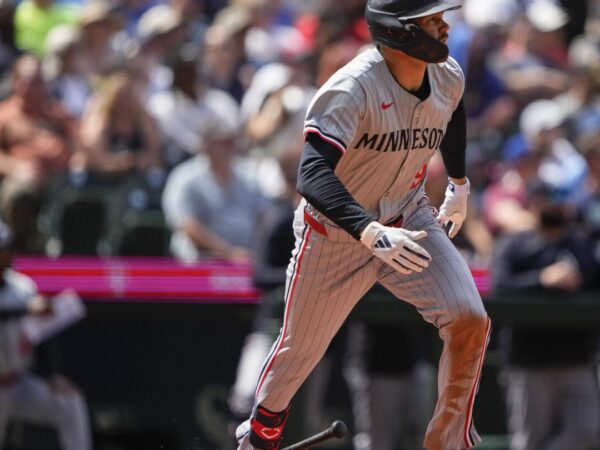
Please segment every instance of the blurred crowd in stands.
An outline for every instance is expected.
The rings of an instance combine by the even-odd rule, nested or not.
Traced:
[[[188,261],[199,257],[252,258],[256,250],[254,243],[264,212],[285,195],[286,180],[280,162],[301,149],[303,115],[313,93],[330,75],[370,43],[363,17],[364,1],[230,0],[1,0],[0,5],[0,203],[2,218],[14,229],[18,252],[56,256],[64,254],[120,255],[174,255]],[[536,179],[564,191],[574,210],[576,224],[597,243],[600,232],[600,107],[600,1],[557,2],[549,0],[467,0],[460,14],[451,15],[450,47],[466,74],[465,102],[468,113],[468,169],[472,190],[469,220],[457,242],[472,264],[487,266],[498,236],[534,228],[536,219],[529,207],[529,184]],[[428,173],[429,194],[434,206],[441,201],[447,178],[440,158],[432,160]]]
[[[42,255],[173,256],[189,263],[208,256],[255,263],[257,285],[267,291],[283,284],[291,247],[291,215],[299,200],[295,187],[297,166],[303,143],[303,118],[311,98],[328,77],[371,43],[363,15],[365,0],[0,0],[0,216],[13,230],[13,246],[18,253]],[[473,267],[495,267],[494,288],[568,292],[598,287],[600,260],[600,0],[465,0],[463,9],[446,17],[450,24],[450,54],[459,61],[466,75],[465,105],[468,115],[467,173],[471,182],[469,216],[455,242]],[[528,349],[517,347],[510,363],[520,366],[519,355],[540,366],[565,363],[589,367],[596,348],[582,346],[591,336],[561,336],[564,355],[541,356],[551,337],[523,335],[520,342],[534,342]],[[441,204],[448,180],[441,157],[434,157],[428,168],[428,194],[435,207]],[[595,401],[584,423],[594,423],[586,432],[595,439],[600,423],[597,395],[587,396]],[[541,448],[517,434],[524,424],[514,423],[515,448]],[[575,448],[572,434],[563,440],[551,448]],[[578,383],[593,391],[597,383],[588,378]],[[525,396],[513,382],[513,400]],[[527,417],[516,405],[511,417]],[[544,436],[543,423],[533,435]],[[533,413],[553,408],[541,405]]]

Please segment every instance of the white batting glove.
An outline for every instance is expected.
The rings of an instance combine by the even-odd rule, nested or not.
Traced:
[[[361,235],[361,241],[365,246],[371,250],[372,254],[382,260],[389,265],[402,274],[409,275],[414,271],[419,272],[428,267],[431,256],[425,249],[415,242],[427,236],[426,231],[413,231],[400,228],[387,227],[373,220],[364,230]]]
[[[440,224],[444,226],[448,225],[449,222],[453,222],[447,236],[454,238],[460,229],[467,215],[467,202],[470,185],[468,178],[466,183],[462,185],[455,184],[454,182],[450,181],[446,190],[443,204],[441,205],[437,219]]]

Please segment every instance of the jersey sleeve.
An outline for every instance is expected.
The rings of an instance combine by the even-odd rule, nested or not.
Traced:
[[[353,77],[342,74],[338,74],[325,83],[317,93],[308,108],[304,130],[305,134],[316,133],[324,140],[334,145],[343,154],[347,147],[353,140],[366,109],[366,97],[364,89]]]
[[[448,74],[453,80],[453,88],[452,96],[454,101],[453,108],[455,110],[457,109],[463,97],[465,89],[465,76],[463,70],[455,59],[449,56],[445,64]]]

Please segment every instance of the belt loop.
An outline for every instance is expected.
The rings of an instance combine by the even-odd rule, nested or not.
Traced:
[[[306,223],[318,233],[326,237],[328,236],[328,233],[326,228],[325,225],[315,219],[308,211],[305,206],[304,211],[304,218]]]

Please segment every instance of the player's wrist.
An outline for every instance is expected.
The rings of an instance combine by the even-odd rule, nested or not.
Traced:
[[[453,195],[459,197],[467,197],[470,192],[470,183],[469,178],[465,177],[462,179],[449,178],[448,188]]]
[[[384,230],[385,226],[376,221],[372,221],[362,231],[360,236],[360,240],[367,248],[372,249],[373,242],[375,241]]]

